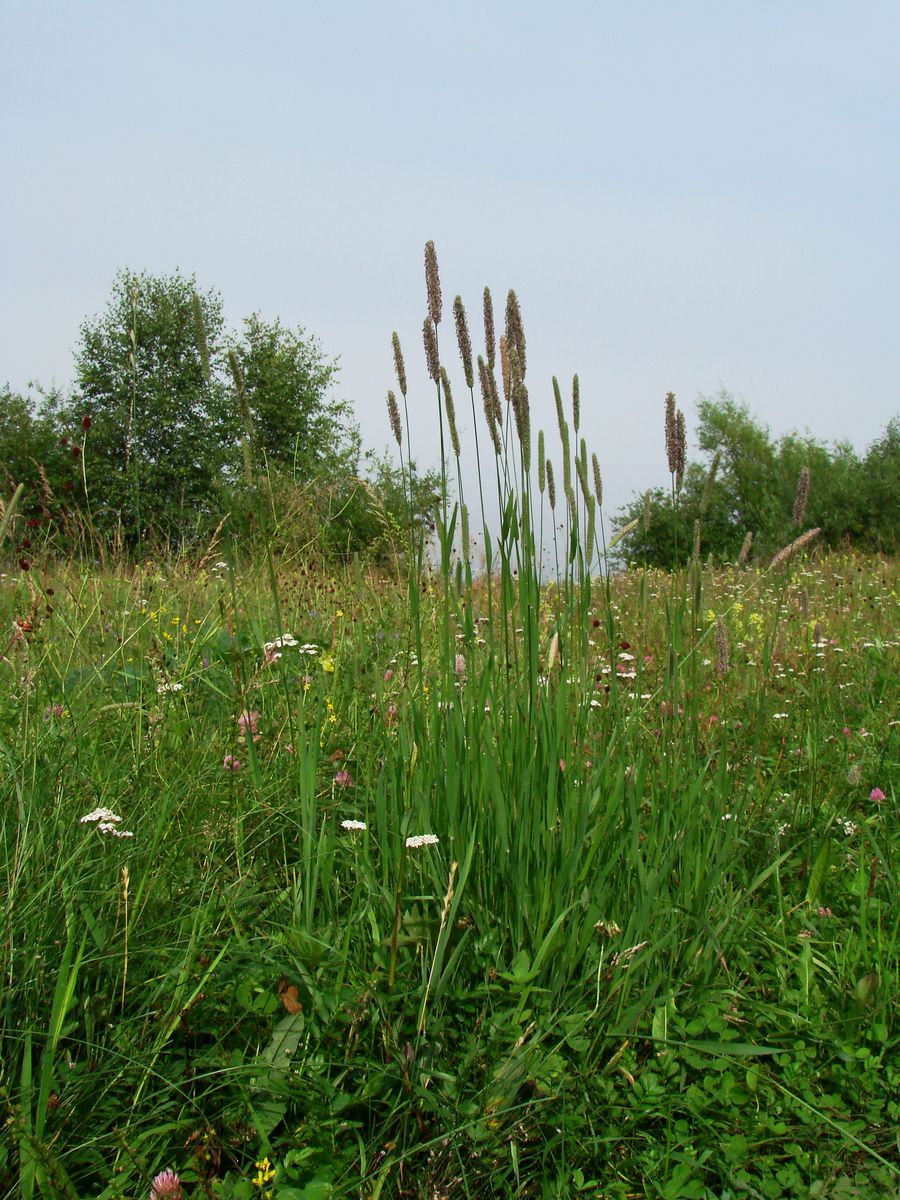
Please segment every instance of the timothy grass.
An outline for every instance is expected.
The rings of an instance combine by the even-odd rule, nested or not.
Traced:
[[[434,560],[412,538],[407,583],[351,567],[330,576],[286,559],[86,567],[34,553],[31,569],[0,578],[0,617],[8,639],[0,666],[0,870],[4,884],[0,1181],[3,1196],[143,1198],[164,1167],[177,1171],[185,1195],[244,1198],[590,1196],[603,1197],[840,1196],[890,1194],[898,1188],[900,941],[898,799],[898,565],[854,555],[791,559],[780,569],[700,566],[677,575],[631,569],[594,578],[604,530],[582,452],[578,500],[565,461],[559,513],[532,480],[525,381],[514,379],[493,468],[502,519],[498,535],[482,530],[491,573],[479,576],[453,552],[458,508],[443,505]],[[554,568],[548,580],[540,547],[544,519],[554,527]]]

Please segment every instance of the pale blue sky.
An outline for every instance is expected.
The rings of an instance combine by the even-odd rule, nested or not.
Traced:
[[[433,392],[421,363],[422,245],[435,239],[448,317],[441,349],[463,400],[450,316],[453,295],[462,293],[479,350],[481,289],[489,283],[500,315],[507,287],[516,287],[524,315],[533,424],[555,429],[550,378],[581,374],[583,430],[603,465],[608,511],[665,477],[662,397],[674,389],[692,427],[694,400],[725,386],[779,434],[795,427],[864,448],[900,407],[900,7],[896,0],[725,3],[660,0],[578,3],[289,3],[4,1],[0,121],[3,148],[0,381],[68,384],[80,321],[104,308],[117,269],[195,273],[200,287],[220,289],[231,324],[254,311],[307,327],[342,364],[338,393],[353,402],[367,444],[382,448],[390,441],[383,397],[394,381],[389,337],[399,330],[410,376],[413,443],[423,463],[435,458]]]

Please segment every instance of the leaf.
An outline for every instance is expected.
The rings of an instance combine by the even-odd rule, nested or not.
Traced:
[[[279,982],[277,992],[280,1000],[289,1014],[294,1015],[302,1011],[303,1006],[299,999],[298,988],[296,984],[288,984],[286,979],[282,977]]]
[[[816,857],[810,876],[806,897],[807,903],[814,904],[818,898],[821,886],[828,869],[831,846],[831,841],[827,839],[823,842]]]

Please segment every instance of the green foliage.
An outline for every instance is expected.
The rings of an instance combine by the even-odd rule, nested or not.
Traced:
[[[122,527],[131,541],[152,530],[160,538],[183,538],[211,524],[224,473],[235,457],[236,429],[232,401],[224,382],[224,323],[221,300],[215,292],[199,293],[193,280],[176,273],[168,278],[122,273],[115,278],[111,298],[104,314],[84,323],[75,357],[78,391],[70,407],[92,420],[86,455],[87,492],[84,506],[95,528],[105,534]]]
[[[381,562],[396,557],[394,542],[409,523],[408,496],[399,470],[370,455],[362,479],[362,447],[348,404],[330,396],[338,369],[311,335],[251,315],[238,337],[225,329],[220,296],[178,273],[159,277],[119,273],[104,313],[83,323],[76,355],[77,389],[69,396],[53,391],[33,401],[4,388],[0,395],[0,481],[7,492],[21,481],[25,485],[21,510],[57,549],[79,544],[93,555],[109,544],[191,545],[210,533],[225,515],[238,542],[253,542],[261,533],[283,545],[312,546],[322,561],[361,552]],[[430,510],[435,475],[414,481],[413,509],[420,521]]]
[[[327,359],[315,339],[300,329],[294,331],[284,328],[278,320],[266,322],[254,314],[244,322],[243,337],[230,345],[242,384],[236,397],[237,419],[249,413],[249,430],[257,471],[274,468],[296,478],[322,477],[326,472],[355,470],[358,453],[358,440],[350,423],[350,405],[327,398],[327,393],[337,373],[337,363]],[[240,402],[246,400],[246,411]]]
[[[797,483],[804,466],[810,470],[811,486],[802,527],[819,527],[821,543],[836,548],[850,541],[861,548],[894,552],[900,544],[900,422],[895,418],[861,461],[847,442],[828,446],[813,437],[790,433],[775,441],[744,405],[724,392],[698,401],[698,443],[708,457],[708,464],[689,463],[681,490],[674,496],[660,487],[650,493],[650,522],[643,522],[645,496],[637,497],[619,513],[618,527],[641,518],[623,544],[630,560],[666,567],[685,562],[692,555],[694,522],[701,522],[701,554],[712,553],[718,561],[735,561],[747,532],[754,533],[754,551],[769,556],[796,537],[799,531],[792,520]],[[708,485],[709,468],[717,455],[719,464],[712,484]]]

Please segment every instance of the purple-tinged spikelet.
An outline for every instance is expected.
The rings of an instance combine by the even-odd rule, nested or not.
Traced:
[[[694,520],[693,532],[693,547],[692,558],[695,563],[699,563],[701,548],[701,522],[699,518]]]
[[[483,317],[486,353],[488,366],[493,370],[495,365],[496,345],[494,318],[492,299],[489,287],[485,286],[483,296]]]
[[[595,494],[598,508],[602,508],[603,490],[603,483],[597,453],[592,453],[592,463],[594,486]]]
[[[392,341],[395,370],[401,395],[405,398],[407,395],[407,381],[403,356],[399,337],[396,331],[392,335]]]
[[[518,298],[514,290],[510,289],[508,293],[506,307],[506,339],[510,350],[515,349],[518,359],[520,376],[524,380],[526,373],[526,351],[525,338]]]
[[[430,317],[426,317],[423,324],[423,340],[428,373],[432,380],[437,383],[440,377],[440,365],[437,341],[434,325]]]
[[[389,418],[391,429],[398,446],[402,445],[402,426],[396,396],[392,390],[388,390],[387,395],[387,405]]]
[[[743,566],[747,563],[753,540],[753,531],[748,531],[745,536],[738,558],[738,565]]]
[[[806,512],[810,486],[810,470],[808,466],[804,466],[801,470],[797,482],[791,522],[798,528],[803,525]]]
[[[501,335],[499,341],[499,347],[501,366],[501,375],[504,399],[508,405],[511,400],[512,388],[511,371],[509,351],[509,345],[505,335]]]
[[[472,353],[472,348],[465,309],[461,298],[458,294],[454,299],[453,310],[458,344],[463,366],[466,384],[471,390],[474,386],[474,379]]]
[[[675,480],[676,490],[681,489],[686,462],[686,451],[687,445],[685,420],[683,411],[679,409],[676,415],[676,434],[677,454]]]
[[[778,552],[773,558],[770,564],[770,569],[774,569],[788,560],[797,552],[817,537],[821,531],[820,527],[808,530]]]
[[[503,426],[503,411],[495,375],[492,370],[488,370],[488,377],[491,391],[493,418],[499,431]]]
[[[809,621],[810,605],[810,598],[808,589],[805,586],[800,593],[799,604],[801,615],[804,621]]]
[[[441,290],[436,253],[433,241],[429,240],[425,247],[425,272],[428,310],[429,316],[435,326],[441,321],[442,303]]]
[[[499,433],[494,411],[494,394],[496,386],[493,376],[483,358],[479,355],[478,360],[479,379],[482,396],[484,412],[489,431],[496,453],[500,454],[501,446]]]
[[[676,404],[674,393],[668,392],[665,399],[665,444],[667,459],[667,463],[670,475],[674,476],[677,470],[678,462],[678,444],[677,437]]]
[[[461,450],[455,415],[455,409],[449,379],[445,368],[441,367],[440,372],[445,408],[453,452],[456,458],[460,457]]]
[[[513,400],[513,410],[516,424],[516,428],[526,464],[530,462],[530,409],[528,393],[525,383],[521,378],[517,378],[514,383]]]

